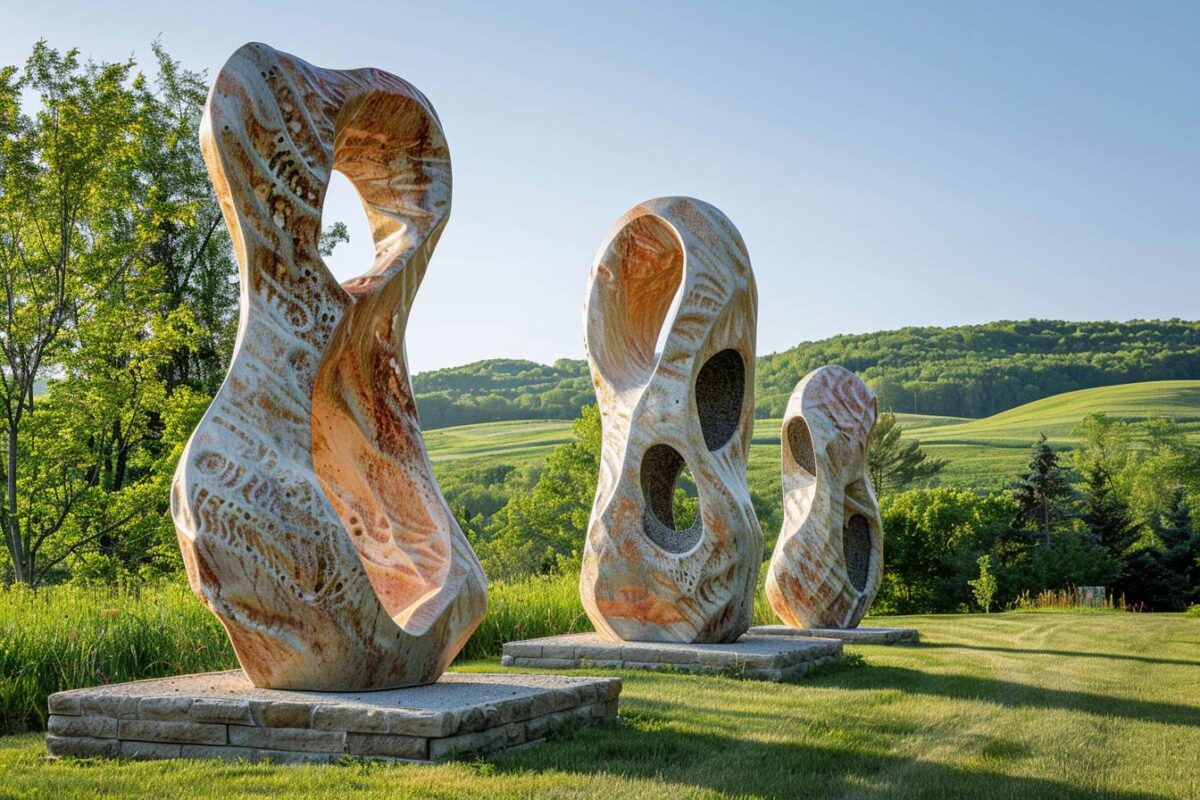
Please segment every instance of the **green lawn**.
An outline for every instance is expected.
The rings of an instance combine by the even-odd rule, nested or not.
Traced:
[[[790,683],[772,684],[724,678],[625,672],[621,711],[625,724],[585,730],[542,746],[489,759],[431,767],[354,763],[325,767],[292,767],[212,762],[48,762],[38,733],[0,738],[0,797],[90,798],[103,796],[214,797],[471,797],[812,797],[1163,798],[1200,798],[1200,620],[1177,615],[1008,613],[992,615],[887,618],[886,624],[912,624],[921,630],[924,642],[916,647],[852,647],[862,661]],[[466,670],[496,670],[495,663],[473,662]]]
[[[1134,422],[1158,415],[1175,418],[1188,430],[1200,438],[1200,380],[1137,383],[1071,392],[1039,400],[981,420],[911,414],[897,415],[908,436],[919,440],[930,455],[950,460],[940,479],[943,484],[988,490],[1009,484],[1027,462],[1030,447],[1044,431],[1053,447],[1067,449],[1078,443],[1072,431],[1087,413],[1099,412]],[[434,465],[470,457],[475,463],[524,464],[545,456],[554,446],[571,438],[569,421],[522,421],[471,425],[428,431],[425,436]],[[780,419],[755,420],[749,463],[750,484],[772,498],[779,490]]]

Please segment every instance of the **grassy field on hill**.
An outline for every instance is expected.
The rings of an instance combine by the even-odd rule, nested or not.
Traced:
[[[1042,613],[890,618],[888,623],[918,626],[924,639],[918,647],[851,647],[851,663],[781,685],[738,679],[624,671],[620,724],[586,729],[539,747],[469,762],[453,762],[431,767],[348,762],[331,766],[284,766],[194,761],[144,762],[47,762],[40,734],[0,737],[0,796],[30,798],[277,796],[312,798],[349,795],[373,798],[686,798],[822,796],[840,798],[1107,798],[1133,800],[1200,797],[1200,685],[1193,677],[1199,667],[1200,621],[1176,614]],[[469,671],[496,671],[495,660],[456,666]]]
[[[920,441],[929,454],[951,461],[940,480],[946,485],[988,489],[1006,485],[1025,465],[1030,447],[1044,431],[1053,447],[1067,450],[1075,445],[1074,428],[1085,415],[1096,411],[1133,422],[1155,416],[1172,417],[1200,438],[1200,380],[1147,382],[1069,392],[1037,401],[982,419],[904,414],[898,415],[907,435]],[[519,422],[487,423],[430,431],[425,434],[434,466],[466,458],[493,463],[526,464],[545,456],[554,446],[571,438],[569,421],[535,420]],[[778,488],[780,419],[755,420],[749,467],[751,485],[773,494]]]

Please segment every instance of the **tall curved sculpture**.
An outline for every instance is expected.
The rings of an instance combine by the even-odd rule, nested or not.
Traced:
[[[421,434],[404,355],[404,329],[418,287],[451,208],[451,162],[441,126],[429,101],[403,79],[378,70],[325,71],[259,43],[239,48],[218,74],[206,107],[200,133],[204,157],[232,237],[240,268],[241,314],[236,348],[227,378],[186,446],[172,488],[172,511],[192,590],[224,624],[245,673],[258,687],[356,691],[436,681],[483,617],[486,585],[481,567],[437,487]],[[332,169],[340,170],[358,190],[372,229],[377,261],[364,275],[339,286],[318,254],[322,205]]]
[[[875,394],[853,373],[839,366],[826,366],[809,373],[796,387],[787,406],[781,432],[784,521],[768,570],[765,593],[772,608],[784,623],[795,628],[852,628],[858,625],[876,596],[883,573],[882,523],[875,493],[869,476],[867,456],[870,436],[876,422],[877,410]]]
[[[692,198],[670,197],[647,201],[626,213],[609,232],[592,269],[585,311],[586,348],[603,424],[601,465],[583,558],[581,592],[584,607],[598,632],[612,641],[733,642],[750,624],[764,540],[748,494],[746,468],[752,421],[757,293],[747,250],[736,228],[717,208]],[[686,464],[698,490],[699,506],[695,524],[683,531],[675,527],[672,501],[676,480]],[[654,352],[663,326],[669,326],[661,354]],[[670,320],[667,315],[678,293],[679,308]]]

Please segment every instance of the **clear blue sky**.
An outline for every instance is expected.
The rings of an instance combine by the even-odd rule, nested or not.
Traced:
[[[567,3],[523,4],[427,2],[99,2],[2,0],[0,63],[20,63],[39,36],[97,59],[146,56],[155,35],[187,66],[212,73],[244,41],[260,40],[325,67],[377,66],[405,77],[430,96],[445,126],[455,165],[454,211],[413,311],[408,340],[409,361],[417,371],[490,357],[581,357],[581,306],[590,262],[609,225],[632,204],[657,195],[690,194],[721,207],[741,230],[750,249],[760,291],[759,351],[774,352],[808,339],[911,325],[967,323],[1003,318],[1115,319],[1200,316],[1200,3],[645,3]],[[368,236],[351,189],[336,183],[325,217],[347,221],[355,240],[330,262],[341,278],[362,271],[370,261]]]

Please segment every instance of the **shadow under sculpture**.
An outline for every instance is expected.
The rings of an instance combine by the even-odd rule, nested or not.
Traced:
[[[200,126],[204,157],[232,237],[240,268],[241,316],[237,342],[227,378],[187,445],[174,479],[171,507],[192,590],[224,624],[244,672],[258,688],[360,690],[419,685],[436,681],[484,616],[485,574],[437,487],[423,443],[405,360],[404,331],[413,300],[451,209],[451,162],[442,129],[430,102],[406,81],[377,69],[323,70],[258,43],[239,48],[218,74]],[[360,195],[374,235],[376,262],[365,274],[339,286],[318,254],[322,205],[333,168],[345,174]]]
[[[853,373],[840,366],[826,366],[809,373],[796,387],[787,406],[781,431],[784,522],[770,563],[765,589],[771,607],[784,623],[797,629],[856,628],[876,596],[882,576],[883,556],[882,526],[878,503],[868,472],[868,445],[878,415],[875,394]]]
[[[749,628],[764,539],[750,500],[746,471],[752,423],[757,292],[747,250],[737,229],[717,208],[692,198],[670,197],[647,201],[627,212],[610,231],[593,266],[585,309],[586,348],[604,429],[597,491],[587,533],[581,576],[582,603],[598,634],[610,641],[705,643],[733,642]],[[683,531],[676,527],[672,504],[676,482],[686,464],[695,480],[699,501],[695,524]],[[661,354],[655,348],[665,325],[667,333]],[[667,319],[676,295],[679,309]]]

